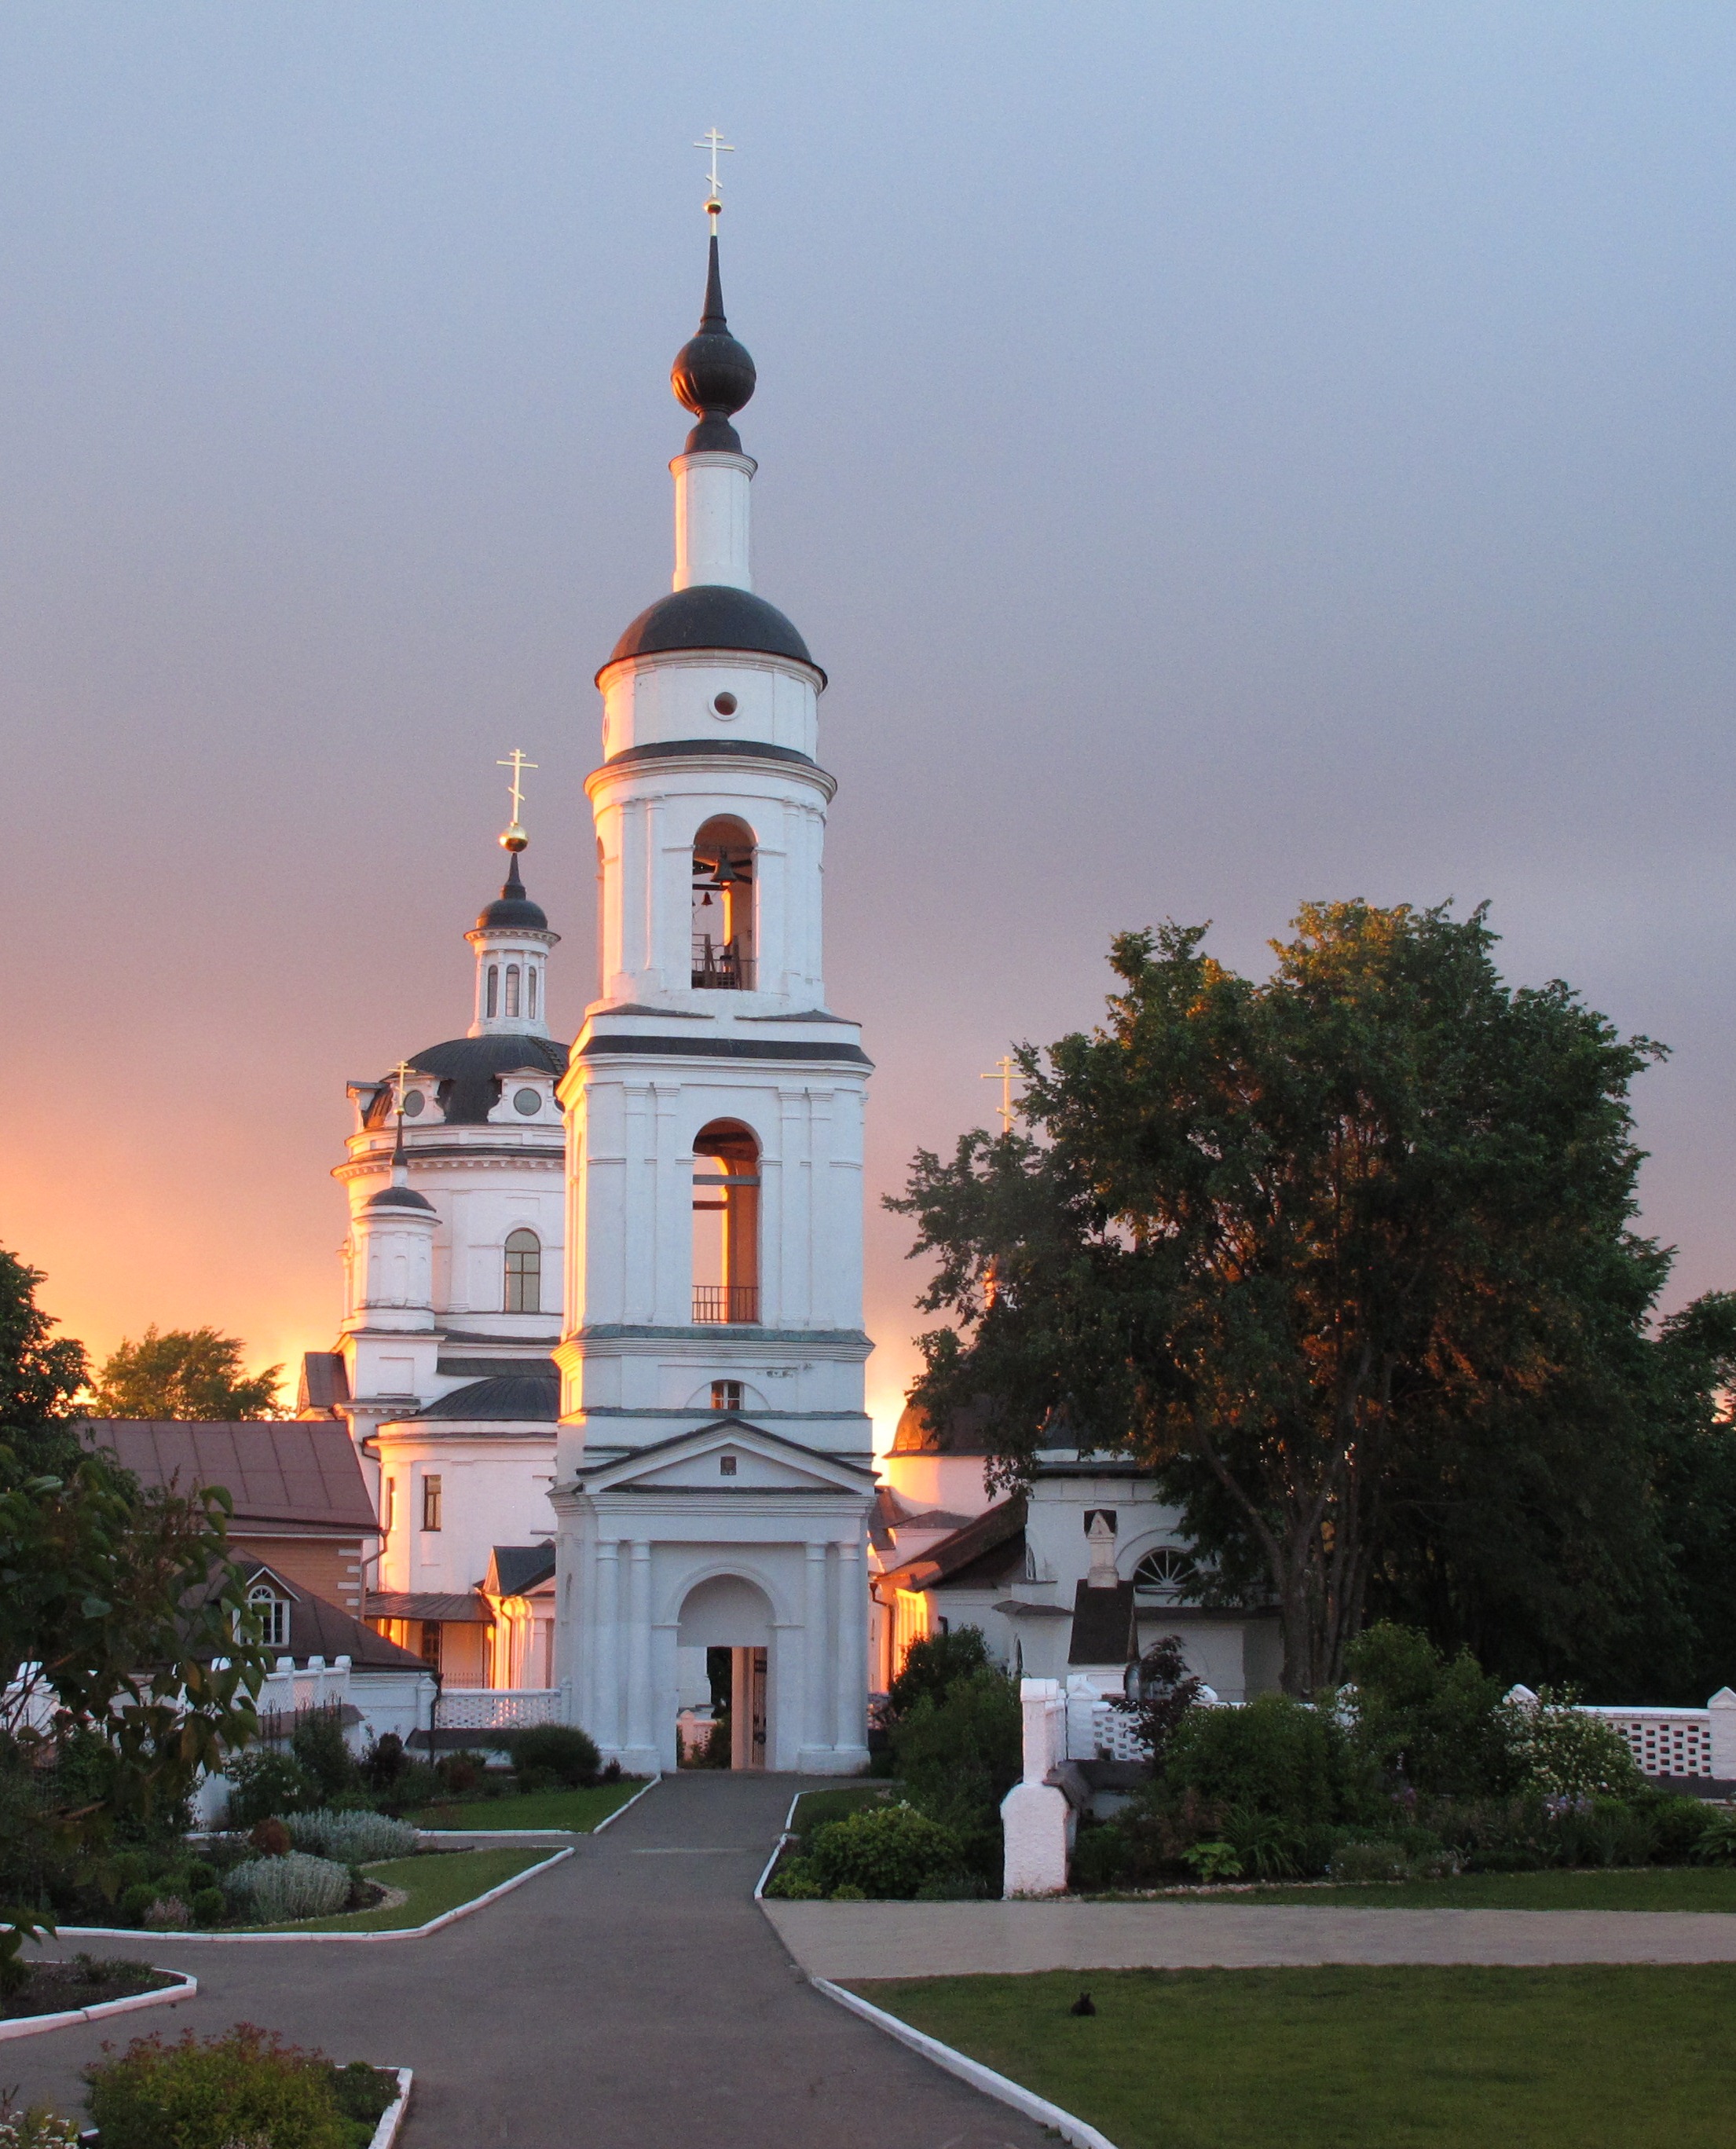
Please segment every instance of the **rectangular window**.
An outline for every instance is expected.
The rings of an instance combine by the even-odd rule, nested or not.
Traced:
[[[441,1529],[442,1481],[439,1474],[430,1474],[424,1477],[422,1482],[422,1528],[425,1531],[438,1531]]]
[[[440,1670],[441,1661],[441,1627],[439,1622],[425,1621],[421,1623],[420,1653],[423,1661],[437,1673]]]
[[[738,1412],[742,1407],[742,1383],[733,1380],[717,1380],[711,1384],[711,1406],[715,1411]]]

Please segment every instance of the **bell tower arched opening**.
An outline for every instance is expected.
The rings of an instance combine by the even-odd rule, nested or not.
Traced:
[[[693,1211],[693,1320],[696,1324],[757,1324],[760,1318],[758,1284],[760,1148],[751,1130],[737,1120],[716,1120],[705,1126],[694,1139]]]
[[[752,990],[755,987],[754,903],[755,841],[752,832],[742,820],[719,815],[705,823],[695,838],[692,861],[692,984],[694,989]]]

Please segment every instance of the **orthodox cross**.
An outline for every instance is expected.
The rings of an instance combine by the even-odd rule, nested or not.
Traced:
[[[1004,1054],[994,1069],[980,1075],[979,1079],[999,1080],[1002,1086],[1002,1099],[997,1110],[1002,1122],[1004,1135],[1011,1133],[1013,1115],[1012,1084],[1024,1078],[1017,1073],[1016,1064],[1009,1054]]]
[[[715,232],[717,219],[721,211],[721,179],[717,164],[717,154],[732,154],[735,146],[723,141],[719,131],[714,127],[692,145],[709,150],[708,195],[706,207]]]
[[[497,760],[496,765],[511,769],[512,822],[516,826],[520,821],[522,797],[521,775],[526,769],[535,771],[540,766],[528,761],[522,750],[515,747],[509,758]]]
[[[401,1059],[394,1070],[396,1080],[396,1112],[400,1123],[403,1115],[405,1086],[411,1069],[408,1061]]]

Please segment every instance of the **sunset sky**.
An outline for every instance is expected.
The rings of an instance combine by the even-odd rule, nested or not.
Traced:
[[[870,1200],[993,1109],[984,1071],[1014,1039],[1051,1039],[1100,1008],[1110,933],[1175,916],[1245,968],[1308,897],[1491,903],[1512,979],[1566,976],[1617,1022],[1673,1048],[1639,1086],[1645,1227],[1681,1249],[1671,1300],[1736,1281],[1736,863],[1730,832],[1736,739],[1736,10],[1695,4],[948,5],[173,4],[13,1],[0,17],[1,1242],[48,1272],[43,1302],[99,1354],[151,1321],[237,1332],[254,1364],[330,1344],[338,1313],[345,1084],[465,1028],[472,966],[460,934],[500,879],[501,754],[534,758],[526,882],[564,937],[551,972],[555,1028],[571,1034],[592,989],[591,840],[582,783],[600,748],[594,671],[628,619],[669,586],[671,457],[687,430],[667,380],[702,290],[702,129],[726,132],[725,295],[761,379],[740,430],[755,457],[756,579],[828,667],[821,757],[839,778],[827,853],[830,994],[872,1053]],[[907,1225],[869,1215],[870,1402],[888,1422],[915,1363]]]

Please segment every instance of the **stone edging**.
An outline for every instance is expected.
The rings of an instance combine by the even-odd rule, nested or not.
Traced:
[[[370,2141],[369,2149],[392,2149],[406,2116],[414,2078],[413,2071],[406,2067],[390,2070],[395,2074],[398,2085],[398,2096],[382,2114]]]
[[[596,1824],[589,1833],[593,1836],[602,1832],[628,1811],[641,1799],[659,1785],[663,1779],[662,1773],[658,1770],[642,1789]]]
[[[229,1933],[191,1930],[154,1937],[170,1939],[175,1947],[187,1943],[228,1945],[303,1943],[365,1944],[410,1940],[425,1937],[479,1910],[576,1854],[571,1845],[466,1902],[417,1927],[358,1932],[258,1931]],[[136,1940],[140,1936],[140,1928],[61,1927],[55,1937],[70,1936]]]
[[[1115,2146],[1097,2129],[1019,2084],[828,1980],[814,1976],[809,1981],[816,1990],[978,2090],[1010,2106],[1079,2149],[1115,2149]]]
[[[166,1972],[179,1980],[179,1983],[77,2009],[0,2021],[0,2041],[14,2039],[73,2025],[91,2022],[157,2005],[172,2005],[197,1994],[198,1980],[186,1973]]]

